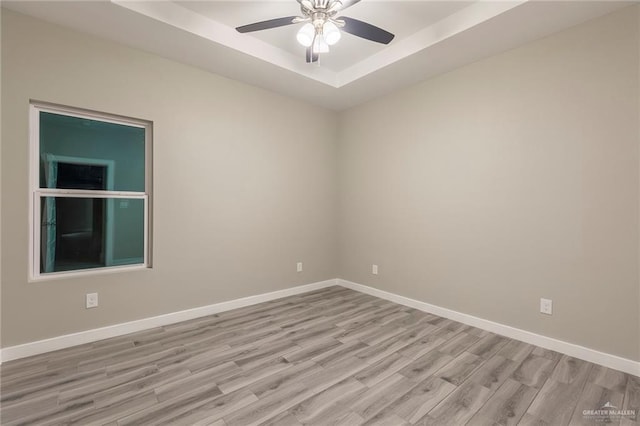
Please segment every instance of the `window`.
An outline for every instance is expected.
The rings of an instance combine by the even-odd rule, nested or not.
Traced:
[[[30,113],[31,229],[31,278],[36,279],[99,270],[150,266],[150,254],[151,122],[41,103],[32,103]]]

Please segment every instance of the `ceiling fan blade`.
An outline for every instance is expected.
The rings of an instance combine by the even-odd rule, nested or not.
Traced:
[[[319,58],[319,55],[313,51],[312,47],[308,47],[306,51],[306,62],[308,63],[317,62]]]
[[[357,3],[361,1],[359,0],[341,0],[342,6],[339,10],[343,10],[347,8],[352,6]]]
[[[345,21],[345,24],[342,30],[353,35],[369,40],[384,44],[387,44],[391,42],[395,36],[393,34],[371,24],[348,17],[341,16],[339,19]]]
[[[291,17],[286,17],[267,20],[246,25],[235,28],[238,32],[243,33],[251,32],[274,28],[289,25],[294,23],[294,19],[298,16],[289,16]]]

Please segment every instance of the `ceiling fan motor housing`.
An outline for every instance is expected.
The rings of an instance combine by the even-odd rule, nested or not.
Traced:
[[[321,34],[322,33],[322,29],[325,23],[328,19],[328,15],[326,13],[322,12],[314,12],[312,15],[312,23],[315,28],[317,33]]]

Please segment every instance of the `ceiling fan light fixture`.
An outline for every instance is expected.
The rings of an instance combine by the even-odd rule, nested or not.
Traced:
[[[296,38],[299,43],[306,48],[306,63],[318,63],[319,54],[329,52],[331,46],[335,45],[341,38],[342,31],[363,39],[383,44],[389,44],[394,38],[394,34],[368,23],[341,15],[342,11],[360,2],[360,0],[296,0],[300,7],[300,15],[271,19],[237,27],[236,30],[241,33],[247,33],[298,24],[304,24],[297,33]]]
[[[296,36],[297,40],[302,46],[306,47],[310,47],[314,43],[315,33],[315,28],[311,23],[307,23],[301,27]]]
[[[323,36],[326,43],[330,46],[335,45],[339,41],[341,37],[341,33],[337,26],[331,21],[324,22],[323,31]]]
[[[314,41],[313,44],[313,52],[316,53],[328,53],[329,51],[329,46],[326,42],[323,36],[317,36]]]

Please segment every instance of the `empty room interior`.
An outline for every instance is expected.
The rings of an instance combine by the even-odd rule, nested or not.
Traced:
[[[633,1],[405,1],[349,0],[147,1],[98,0],[94,1],[1,1],[0,292],[0,424],[5,425],[554,425],[640,425],[640,3]]]

